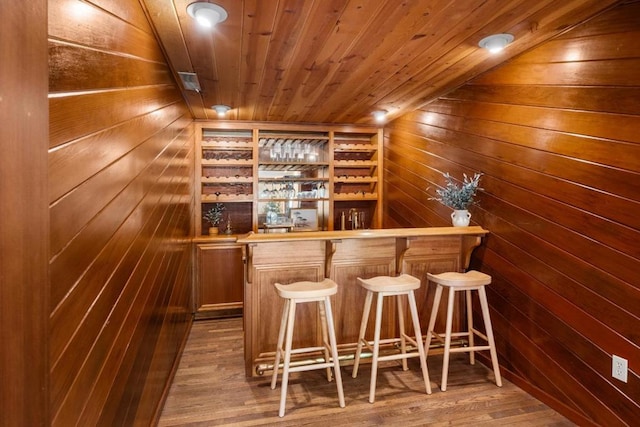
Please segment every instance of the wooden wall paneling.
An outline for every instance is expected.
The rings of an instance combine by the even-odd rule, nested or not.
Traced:
[[[485,120],[461,120],[462,116],[458,116],[458,129],[462,132],[479,135],[517,145],[546,151],[560,155],[564,155],[631,170],[637,170],[640,166],[639,155],[627,156],[639,152],[637,145],[606,138],[586,137],[580,134],[561,132],[545,128],[531,127],[513,120],[509,122],[501,121],[497,111],[504,112],[510,103],[500,98],[507,97],[512,99],[523,98],[522,102],[538,104],[548,109],[542,111],[552,111],[552,108],[578,108],[584,104],[587,108],[605,108],[610,112],[614,112],[604,101],[590,102],[595,99],[607,99],[625,106],[622,114],[632,114],[636,90],[624,88],[624,96],[605,87],[576,88],[572,87],[568,88],[569,94],[564,91],[565,87],[556,87],[553,92],[544,94],[550,98],[544,103],[533,100],[539,97],[540,86],[521,86],[516,92],[508,89],[515,86],[500,87],[474,86],[469,85],[448,95],[451,99],[502,104],[502,110],[496,110],[495,106],[491,108],[492,115],[484,118],[490,121],[491,127]],[[442,117],[437,111],[431,111],[427,114],[421,114],[424,125],[437,120]],[[554,107],[548,104],[555,100],[562,104]],[[472,95],[468,94],[471,88],[479,89]],[[463,114],[475,115],[475,111],[467,111]],[[524,88],[528,89],[529,96],[522,93]],[[576,96],[576,99],[570,101],[562,100]],[[579,95],[574,94],[580,89]]]
[[[70,393],[76,393],[67,398],[67,405],[63,405],[62,411],[67,410],[66,417],[71,420],[78,415],[73,414],[74,404],[68,401],[74,399],[85,400],[84,407],[79,419],[84,425],[97,425],[101,416],[110,416],[109,411],[104,410],[107,400],[113,392],[113,385],[117,389],[120,385],[116,382],[111,382],[118,371],[118,368],[127,361],[120,359],[127,354],[112,349],[110,353],[101,357],[98,353],[87,358],[95,365],[91,371],[87,370],[81,373],[80,378],[105,377],[108,381],[95,381],[94,389],[88,385],[86,390],[81,386],[74,384]],[[109,338],[118,340],[131,338],[127,337],[116,336],[119,329],[124,327],[124,316],[118,317],[111,315],[108,323],[113,323],[117,326],[105,336],[97,337],[98,342],[106,346],[115,345],[107,339]],[[138,301],[138,308],[134,312],[145,310],[144,301]],[[156,279],[156,275],[164,272],[147,270],[147,273]],[[138,288],[132,291],[139,295],[146,290]],[[142,387],[131,387],[131,393],[135,393]],[[124,289],[121,298],[125,296],[132,289]],[[121,419],[125,420],[125,412],[117,414]],[[138,378],[138,383],[143,385],[144,379]],[[157,239],[151,239],[151,244],[157,243]],[[108,366],[114,367],[111,371],[106,370]],[[158,216],[164,216],[165,212],[160,212]],[[129,349],[129,354],[137,352]],[[157,282],[157,288],[162,288]],[[136,300],[136,294],[131,299]],[[125,341],[122,345],[129,345]],[[136,344],[128,348],[135,348]],[[154,230],[158,225],[153,225]],[[91,393],[86,392],[91,389]]]
[[[151,138],[134,151],[70,193],[51,207],[52,238],[66,236],[70,240],[52,241],[52,248],[64,248],[63,252],[54,255],[51,265],[52,283],[52,308],[56,307],[68,293],[102,247],[138,204],[148,190],[149,184],[160,178],[158,167],[146,167],[164,150],[162,133]],[[75,220],[69,224],[69,217]],[[70,263],[71,258],[76,262]],[[88,215],[81,212],[87,211]]]
[[[158,276],[159,280],[153,283],[150,299],[153,303],[147,305],[147,313],[143,316],[148,319],[146,330],[140,343],[141,352],[148,348],[154,349],[154,351],[146,352],[146,369],[134,369],[134,374],[129,382],[134,383],[141,382],[144,386],[140,388],[136,396],[130,404],[128,414],[132,424],[138,419],[143,420],[152,420],[158,409],[158,397],[162,395],[170,380],[170,376],[174,363],[174,355],[164,353],[167,346],[166,337],[163,333],[166,326],[165,321],[168,310],[159,310],[155,307],[169,307],[171,294],[176,286],[188,286],[189,282],[177,283],[174,279],[184,269],[191,268],[188,264],[179,265],[180,260],[190,260],[182,257],[183,254],[190,254],[190,245],[185,245],[179,250],[175,250],[168,245],[164,245],[163,252],[163,264]],[[168,205],[172,210],[170,223],[164,236],[169,236],[180,218],[179,210],[181,206],[172,203]],[[185,309],[183,313],[183,324],[191,324],[191,310]],[[180,348],[175,348],[176,352]]]
[[[151,171],[143,172],[134,166],[139,163],[135,151],[131,155],[119,160],[57,201],[51,208],[52,224],[52,253],[56,258],[52,264],[63,262],[66,257],[79,255],[74,249],[84,254],[97,241],[106,241],[144,196],[146,180]],[[69,282],[57,280],[52,303],[57,305],[72,287],[75,279],[87,266],[80,262],[72,271],[63,271]],[[153,139],[147,141],[148,145],[156,145],[155,149],[163,149],[157,146],[163,141]],[[92,235],[92,230],[100,235]],[[98,246],[92,251],[98,251]]]
[[[568,301],[561,302],[541,286],[536,286],[535,279],[530,276],[524,277],[519,271],[512,271],[518,278],[505,276],[509,281],[490,289],[492,293],[513,294],[503,288],[510,287],[521,290],[525,293],[524,297],[531,302],[526,305],[528,322],[518,322],[519,313],[514,313],[518,306],[509,312],[510,318],[503,317],[498,309],[491,319],[496,318],[495,328],[509,331],[508,341],[523,354],[521,360],[515,359],[509,354],[515,369],[526,373],[533,372],[542,364],[545,371],[541,377],[535,377],[530,381],[534,386],[547,389],[551,393],[555,393],[555,398],[561,400],[569,399],[575,405],[577,410],[589,419],[595,420],[600,425],[613,425],[632,416],[636,409],[631,405],[621,405],[613,411],[606,408],[619,406],[619,398],[614,394],[598,395],[580,390],[586,385],[590,391],[611,388],[610,365],[601,362],[589,363],[583,359],[602,359],[606,354],[591,342],[589,348],[582,343],[591,337],[577,339],[572,336],[592,327],[594,322],[587,319],[584,328],[576,328],[576,323],[585,322],[586,317],[567,323],[567,319],[557,318],[558,309],[553,304],[572,304]],[[499,267],[501,272],[510,270],[503,260],[495,261],[499,256],[492,253],[486,265],[492,269]],[[553,303],[543,303],[543,307],[549,310],[538,315],[534,309],[538,305],[531,301],[553,301]],[[538,336],[535,331],[542,327],[549,327],[550,337]],[[538,352],[530,345],[539,342],[543,344]],[[574,313],[579,317],[580,313],[566,307],[563,312]],[[566,346],[561,337],[568,337],[572,346]],[[544,385],[545,378],[554,385],[550,388]],[[536,321],[535,326],[530,325],[532,318]],[[516,344],[517,340],[523,341],[521,345]],[[597,368],[606,368],[602,372]],[[562,375],[564,371],[569,375]]]
[[[162,239],[153,236],[159,224],[167,221],[165,210],[173,205],[162,200],[171,194],[169,180],[147,196],[137,209],[140,213],[133,213],[128,221],[129,229],[126,222],[118,231],[126,246],[110,248],[108,243],[103,250],[104,259],[97,259],[94,265],[99,266],[94,274],[89,270],[85,275],[85,279],[79,283],[81,294],[74,298],[68,297],[63,306],[52,317],[52,344],[65,344],[64,358],[59,361],[56,356],[52,374],[52,384],[56,384],[56,388],[52,387],[52,400],[57,403],[57,396],[65,396],[70,413],[78,409],[74,406],[79,401],[89,398],[87,390],[91,389],[91,383],[83,385],[83,382],[95,377],[107,362],[103,359],[109,356],[99,344],[108,345],[117,329],[123,327],[123,318],[114,317],[113,307],[125,296],[127,288],[133,286],[129,279],[134,273],[144,246]],[[86,353],[86,366],[78,373],[77,360]],[[148,229],[146,238],[144,232],[138,236],[138,228],[146,222]],[[110,332],[102,327],[105,322],[115,328]],[[152,177],[147,178],[151,182],[162,182],[160,177]],[[175,203],[183,209],[188,209],[188,205],[184,203]],[[73,399],[69,395],[75,391],[80,394]],[[183,312],[188,316],[190,309],[186,305]],[[190,140],[186,139],[176,141],[182,145]],[[187,242],[182,242],[185,249],[189,246]],[[105,274],[111,274],[110,278],[100,276]],[[120,260],[123,255],[130,261]],[[137,241],[142,246],[136,250]],[[100,290],[100,283],[104,283],[104,288]],[[130,303],[131,299],[125,299],[125,303]],[[106,371],[112,376],[114,371]],[[74,340],[67,344],[70,337]],[[185,198],[181,194],[175,197]],[[135,245],[128,249],[126,245]]]
[[[160,235],[168,228],[168,223],[160,225],[145,256],[149,258],[150,263],[148,269],[141,273],[142,277],[139,290],[134,300],[135,308],[129,312],[129,316],[133,316],[132,328],[122,337],[123,343],[129,350],[121,360],[116,372],[111,374],[116,378],[103,405],[105,409],[100,416],[97,425],[113,425],[121,420],[125,424],[134,424],[137,410],[142,410],[152,402],[141,401],[141,397],[147,380],[155,374],[150,371],[150,366],[154,351],[158,333],[156,301],[163,288],[162,284],[169,264],[167,255],[159,245],[158,231]],[[163,217],[167,217],[171,215],[169,206],[164,204],[159,208],[164,211]],[[138,387],[131,387],[135,383]]]
[[[49,101],[51,114],[50,135],[50,148],[65,144],[72,144],[71,141],[96,133],[103,132],[108,128],[138,116],[142,117],[165,106],[170,103],[180,101],[179,93],[174,86],[164,85],[156,87],[131,88],[109,92],[84,93],[61,97],[50,97]],[[105,148],[99,147],[97,153],[98,153]],[[88,116],[92,120],[85,120]]]
[[[81,137],[55,148],[50,152],[49,161],[50,201],[53,202],[72,189],[107,167],[111,163],[119,159],[145,141],[150,133],[155,132],[158,120],[172,121],[184,114],[184,103],[176,98],[177,93],[174,89],[170,89],[170,97],[158,104],[167,105],[174,101],[174,104],[156,109],[153,114],[146,114],[154,110],[145,111],[142,115],[120,124],[116,124],[108,130],[98,131],[85,137]],[[137,97],[131,99],[126,102],[127,106],[119,103],[123,100],[114,100],[114,104],[120,104],[120,108],[126,109],[133,104],[147,97],[140,93],[136,93]],[[158,102],[158,91],[146,89],[150,94],[155,93],[153,97],[154,103]],[[120,135],[128,135],[130,138],[121,138]],[[65,109],[60,106],[60,111]]]
[[[638,348],[631,343],[638,339],[634,325],[637,318],[637,306],[633,303],[637,298],[637,291],[612,278],[601,275],[597,276],[598,270],[584,260],[572,259],[562,262],[552,260],[553,256],[558,257],[562,255],[562,251],[535,235],[519,230],[521,234],[509,239],[511,246],[502,249],[509,252],[502,256],[516,263],[520,262],[525,269],[537,278],[560,297],[572,302],[580,312],[588,313],[597,322],[587,327],[588,320],[583,318],[575,319],[564,319],[568,323],[575,323],[576,329],[585,329],[580,333],[596,341],[600,341],[630,356],[637,354]],[[619,305],[606,299],[606,295],[614,292],[618,293],[632,302]],[[516,249],[540,258],[533,258],[524,260],[512,259],[511,255],[515,255]],[[605,284],[618,284],[618,290],[597,292]],[[571,271],[583,271],[578,276],[570,275]],[[619,309],[631,307],[631,312]],[[497,231],[495,235],[501,235],[502,231]],[[590,274],[592,270],[597,279]],[[584,279],[578,283],[577,278]]]
[[[610,113],[629,114],[635,111],[634,99],[639,95],[640,90],[634,87],[604,87],[600,86],[576,87],[529,85],[504,85],[500,86],[482,85],[474,82],[474,84],[465,85],[447,94],[441,99],[464,99],[468,101],[473,101],[504,104],[508,105],[516,102],[535,107],[578,109],[586,111],[606,111]],[[543,142],[548,143],[561,138],[580,138],[580,135],[562,134],[556,134],[554,138],[548,138],[543,141],[531,141],[526,138],[522,141],[510,140],[525,145],[534,145],[539,147]],[[519,132],[543,132],[543,129],[531,129],[519,126],[511,126],[510,130],[517,128]],[[566,147],[558,143],[557,150],[576,148],[570,144]],[[502,123],[495,123],[496,129],[489,129],[494,132],[502,127]],[[474,122],[466,122],[462,125],[478,125]],[[599,140],[589,141],[592,145]],[[595,150],[596,155],[603,152]]]
[[[431,133],[438,136],[438,141],[444,144],[452,144],[455,140],[459,148],[488,157],[497,151],[501,153],[502,161],[570,182],[577,182],[596,189],[615,189],[615,195],[626,197],[632,197],[640,191],[640,186],[633,180],[636,173],[609,166],[616,161],[607,151],[600,153],[596,163],[585,163],[577,149],[573,156],[566,154],[559,154],[540,149],[532,145],[528,146],[512,143],[507,139],[499,139],[494,136],[488,137],[481,133],[474,133],[461,129],[469,120],[456,111],[451,113],[458,117],[447,117],[447,121],[454,131],[440,130],[435,130]],[[504,118],[510,117],[510,108],[502,105],[475,103],[474,108],[495,110],[497,117],[501,113]],[[589,141],[582,138],[573,138],[572,142],[577,146],[588,145]],[[609,141],[607,145],[611,146],[615,142]],[[549,137],[556,136],[550,132]]]
[[[492,318],[505,375],[579,424],[615,425],[632,424],[638,412],[640,347],[637,326],[640,320],[640,289],[637,282],[640,255],[636,244],[640,226],[634,214],[640,202],[637,183],[640,172],[638,134],[638,62],[640,54],[637,48],[638,21],[627,18],[640,10],[639,2],[622,2],[618,7],[474,80],[417,111],[391,123],[385,130],[385,182],[387,193],[385,223],[435,222],[434,226],[448,223],[449,210],[431,199],[436,185],[442,182],[440,172],[448,171],[457,176],[478,171],[484,172],[478,206],[471,207],[472,219],[490,231],[484,244],[473,254],[472,267],[490,273],[494,279],[489,291]],[[629,378],[627,384],[611,378],[611,354],[619,355],[629,360]],[[479,358],[489,364],[486,354]]]
[[[37,0],[26,6],[17,2],[0,2],[0,15],[3,21],[0,27],[0,49],[2,56],[0,63],[0,115],[2,122],[0,133],[0,208],[0,307],[0,340],[2,347],[0,354],[0,411],[3,426],[44,426],[49,424],[48,403],[48,318],[47,314],[49,281],[47,269],[48,243],[46,238],[48,226],[46,160],[48,114],[46,97],[47,89],[47,1]]]
[[[136,312],[128,315],[141,316],[142,322],[131,322],[135,329],[122,334],[117,338],[122,340],[122,345],[133,349],[126,358],[114,361],[120,365],[118,377],[129,377],[127,381],[117,382],[107,391],[109,396],[105,404],[106,409],[100,416],[100,424],[109,425],[122,419],[132,423],[136,420],[149,420],[152,412],[158,409],[158,394],[164,394],[164,390],[157,390],[158,383],[162,383],[161,387],[165,387],[171,367],[157,367],[150,362],[173,364],[173,352],[168,352],[168,347],[161,344],[162,328],[169,325],[167,315],[177,313],[181,328],[188,327],[191,321],[190,280],[190,252],[189,242],[183,238],[179,248],[174,248],[170,245],[160,245],[156,243],[162,238],[155,238],[151,240],[143,257],[150,263],[135,272],[143,276],[142,282],[145,286],[135,298],[141,299],[136,303]],[[182,203],[160,203],[160,210],[166,210],[164,217],[172,218],[164,233],[159,229],[155,234],[166,237],[175,232],[175,228],[188,214],[189,206]],[[185,297],[177,309],[168,302],[161,302],[161,297],[176,291]],[[177,352],[186,337],[183,335],[170,346]],[[186,270],[187,281],[176,282],[176,276],[183,275]],[[157,307],[170,307],[167,311],[157,309]],[[159,194],[170,194],[159,188]],[[130,384],[140,384],[140,387],[131,387]],[[182,260],[182,265],[175,265],[178,260]],[[149,347],[156,351],[148,351]]]
[[[603,180],[596,185],[600,187],[606,185],[617,190],[598,193],[598,197],[607,202],[594,205],[594,188],[585,185],[589,180],[562,171],[568,167],[557,169],[554,176],[554,162],[547,159],[545,163],[541,159],[539,151],[525,151],[520,154],[538,159],[540,165],[548,165],[548,167],[536,166],[540,173],[530,169],[518,168],[517,163],[528,163],[522,160],[517,160],[518,156],[509,157],[509,145],[499,151],[504,153],[499,162],[485,161],[491,158],[490,153],[499,149],[491,146],[496,142],[489,140],[478,141],[474,144],[462,142],[454,146],[456,140],[473,140],[473,136],[445,130],[433,129],[429,132],[438,137],[439,143],[429,145],[430,151],[437,155],[436,159],[443,165],[452,163],[442,159],[446,151],[455,150],[459,159],[463,157],[466,164],[473,164],[474,169],[466,171],[481,171],[497,176],[508,175],[510,180],[514,183],[534,191],[541,186],[548,189],[545,195],[594,213],[636,228],[637,218],[628,214],[628,198],[615,197],[616,192],[629,196],[633,195],[636,180],[632,179],[633,173],[610,168],[608,175],[603,173]],[[594,175],[598,175],[604,166],[592,165]],[[582,163],[579,158],[575,158],[575,165]],[[451,173],[461,176],[463,171]],[[512,168],[519,173],[508,173]],[[589,175],[586,170],[581,176]],[[484,148],[474,148],[482,145]],[[566,177],[574,180],[562,179]],[[583,167],[577,166],[577,170]],[[618,176],[621,178],[610,178]]]
[[[118,54],[89,51],[85,48],[52,42],[49,49],[50,65],[55,71],[51,76],[51,92],[65,92],[87,88],[94,90],[106,90],[116,87],[141,86],[151,84],[172,84],[172,79],[166,64],[143,62],[138,58],[125,57]],[[97,69],[104,70],[99,75],[92,71]]]
[[[192,232],[194,127],[143,10],[137,2],[98,0],[91,2],[69,1],[53,2],[50,13],[50,126],[49,179],[54,181],[50,207],[51,223],[51,328],[50,349],[51,415],[52,425],[153,424],[191,321],[190,281],[191,253],[188,238]]]
[[[526,170],[539,172],[541,177],[551,174],[554,180],[561,181],[554,185],[554,189],[565,185],[569,186],[573,183],[581,183],[576,190],[572,191],[567,187],[566,193],[576,193],[587,185],[591,188],[615,188],[608,193],[617,193],[631,198],[640,191],[633,172],[610,168],[603,166],[545,152],[533,152],[520,149],[514,153],[512,144],[471,136],[467,134],[459,145],[473,151],[480,152],[488,157],[491,152],[501,151],[501,160],[507,162],[505,167],[519,166],[526,167]],[[554,217],[560,211],[557,221],[571,229],[581,233],[590,234],[600,242],[629,254],[637,254],[637,248],[632,243],[635,230],[602,217],[589,214],[582,210],[567,210],[566,204],[549,198],[550,194],[543,198],[529,192],[519,199],[518,203],[525,205],[547,203],[547,208],[541,215]],[[519,180],[523,185],[532,189],[545,184],[534,179],[531,173],[526,179]],[[614,205],[624,203],[625,199],[617,198],[611,194],[612,200],[617,200]],[[496,185],[501,185],[500,191],[510,191],[502,183],[502,181],[496,181]],[[458,135],[452,132],[446,139],[453,142]],[[618,233],[612,233],[613,229],[617,229]],[[406,164],[413,163],[407,159]],[[517,176],[525,176],[522,172]],[[485,170],[491,173],[491,168]],[[583,202],[581,207],[587,205]],[[478,165],[483,164],[478,160]],[[486,179],[492,179],[489,175]],[[556,197],[562,200],[561,196]]]
[[[73,291],[53,313],[51,318],[52,354],[52,364],[55,373],[62,350],[67,348],[68,363],[61,363],[73,372],[74,368],[72,361],[82,354],[82,343],[89,344],[94,333],[98,333],[102,320],[110,315],[111,308],[117,301],[137,261],[135,257],[139,252],[135,249],[135,245],[145,244],[143,224],[150,223],[154,227],[162,218],[154,214],[151,208],[158,202],[149,201],[148,204],[139,205],[120,226],[108,243],[102,247],[101,253],[77,282]],[[69,345],[71,339],[80,342]],[[153,181],[154,177],[148,177],[148,181]],[[61,385],[62,390],[66,390],[66,386]],[[55,400],[55,389],[52,393]],[[146,216],[145,211],[150,212]],[[109,269],[112,265],[114,270]]]
[[[616,7],[610,7],[607,13],[600,14],[591,19],[588,25],[583,25],[575,27],[569,32],[559,37],[559,39],[570,39],[596,35],[605,36],[614,35],[620,33],[625,33],[631,31],[637,31],[637,17],[640,12],[640,5],[637,0],[622,0],[618,2]]]
[[[93,0],[89,2],[85,2],[78,0],[60,0],[48,3],[49,33],[49,38],[74,44],[89,46],[100,50],[124,53],[128,55],[159,63],[165,63],[165,59],[155,40],[152,36],[152,30],[141,8],[136,3],[118,0]]]

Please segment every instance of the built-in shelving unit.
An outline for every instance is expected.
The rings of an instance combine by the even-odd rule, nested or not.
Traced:
[[[196,198],[196,235],[207,235],[208,224],[203,223],[202,214],[214,203],[223,203],[226,209],[221,231],[225,229],[228,220],[233,234],[249,232],[275,232],[364,228],[378,228],[381,224],[381,129],[366,126],[300,125],[268,123],[212,121],[196,123],[196,183],[200,190]]]
[[[368,133],[335,132],[333,140],[333,172],[334,176],[333,195],[336,229],[344,228],[349,229],[356,228],[376,228],[380,223],[382,170],[381,135]],[[353,214],[358,215],[357,224]]]
[[[196,235],[207,234],[209,225],[204,222],[202,218],[203,213],[215,203],[223,203],[225,207],[221,229],[226,228],[228,222],[231,221],[231,227],[237,231],[243,232],[252,231],[252,215],[254,196],[254,150],[253,133],[251,129],[206,129],[202,128],[197,136],[196,180],[199,190],[196,199],[197,206],[196,213]]]

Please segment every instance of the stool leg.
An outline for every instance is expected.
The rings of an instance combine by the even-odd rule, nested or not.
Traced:
[[[443,361],[442,380],[441,387],[441,391],[446,391],[446,388],[448,376],[448,371],[450,352],[451,339],[452,327],[452,322],[454,306],[455,292],[454,288],[449,288],[447,310],[445,338]]]
[[[427,357],[429,350],[430,344],[434,333],[434,329],[437,316],[442,293],[442,286],[439,284],[437,284],[436,291],[434,295],[434,298],[430,317],[427,334],[425,342],[425,354]]]
[[[330,299],[329,297],[325,297],[324,305],[326,313],[326,319],[328,327],[329,339],[334,366],[334,373],[338,394],[340,407],[345,407],[345,403],[343,390],[341,373],[339,363],[339,357],[337,349],[337,342],[335,334],[335,330]]]
[[[283,349],[284,339],[287,321],[287,316],[289,308],[290,300],[286,299],[283,309],[279,331],[278,339],[272,376],[271,389],[275,389],[277,383],[277,379],[280,361]]]
[[[369,316],[373,293],[367,289],[364,305],[362,318],[360,328],[358,341],[356,353],[354,360],[353,370],[352,377],[356,379],[359,366],[360,358],[361,353],[363,345],[363,341],[365,338],[365,334]]]
[[[286,344],[284,358],[283,374],[281,390],[281,396],[279,412],[279,416],[283,417],[285,413],[286,398],[287,392],[288,380],[292,346],[293,331],[295,319],[296,303],[295,301],[290,301],[286,333]]]
[[[502,385],[501,377],[499,367],[496,348],[493,334],[488,305],[488,303],[484,286],[482,286],[478,290],[482,312],[485,325],[486,334],[489,346],[490,346],[490,352],[496,383],[500,388]]]
[[[465,290],[465,296],[467,309],[466,310],[467,320],[468,342],[470,348],[474,347],[473,319],[472,304],[472,297],[471,290]],[[469,351],[470,362],[471,366],[475,364],[475,352],[472,350]]]
[[[400,295],[396,295],[395,297],[397,304],[397,308],[398,320],[400,336],[400,346],[401,354],[406,354],[406,347],[404,315],[404,312]],[[407,371],[408,369],[407,359],[403,357],[402,362],[402,367],[403,371]],[[420,339],[420,344],[422,341]]]
[[[430,383],[426,360],[426,354],[423,346],[422,345],[422,336],[414,293],[412,290],[408,295],[409,305],[413,323],[420,362],[427,395],[432,393]]]
[[[378,360],[380,341],[381,321],[384,295],[383,292],[378,292],[375,323],[374,342],[372,361],[369,402],[374,404],[375,398],[375,392],[377,376]]]
[[[322,342],[324,349],[324,353],[325,361],[327,364],[330,360],[328,347],[329,345],[329,341],[327,333],[327,320],[324,301],[318,301],[318,306],[320,317],[320,321],[322,336]],[[327,367],[326,369],[327,373],[327,379],[329,383],[332,377],[331,368]]]

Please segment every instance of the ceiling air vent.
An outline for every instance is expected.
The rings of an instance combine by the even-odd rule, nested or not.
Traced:
[[[183,86],[186,90],[190,90],[200,92],[201,88],[196,73],[184,72],[178,72],[178,74],[181,79]]]

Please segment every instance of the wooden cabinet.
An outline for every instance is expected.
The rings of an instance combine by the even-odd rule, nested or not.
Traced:
[[[252,231],[257,232],[327,230],[357,228],[380,228],[382,221],[382,196],[381,192],[382,170],[382,130],[371,126],[314,125],[249,122],[204,121],[196,123],[196,183],[200,190],[196,196],[196,236],[207,235],[209,225],[203,221],[203,213],[215,202],[224,203],[225,211],[221,232],[228,227],[234,235]],[[351,219],[357,217],[357,223]]]
[[[225,242],[223,238],[221,243],[195,243],[196,259],[196,275],[194,294],[194,309],[196,318],[203,318],[224,317],[242,315],[243,305],[243,295],[244,269],[242,255],[242,245],[231,242]]]

